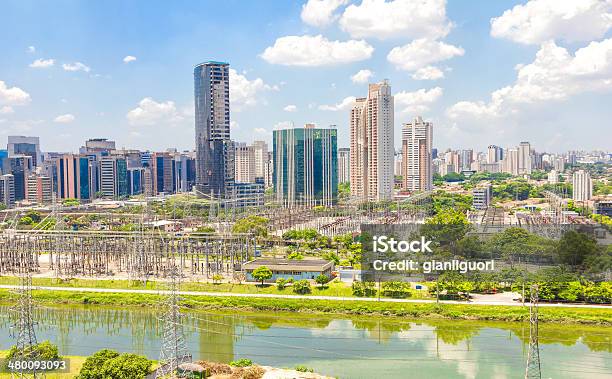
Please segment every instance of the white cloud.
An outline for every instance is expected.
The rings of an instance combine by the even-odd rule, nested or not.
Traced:
[[[367,83],[372,76],[373,76],[373,72],[371,70],[367,69],[362,69],[355,74],[351,76],[351,79],[353,83],[361,83],[359,84]]]
[[[415,40],[403,46],[393,48],[387,56],[387,60],[399,69],[410,71],[415,71],[434,63],[450,59],[456,56],[461,56],[465,53],[463,48],[452,45],[439,41],[435,41],[423,38]]]
[[[239,73],[233,69],[229,70],[230,99],[231,109],[238,112],[247,107],[257,104],[261,91],[278,90],[278,86],[272,86],[267,84],[260,78],[250,80],[244,75]]]
[[[18,87],[14,87],[8,88],[5,82],[0,80],[0,105],[4,104],[7,105],[24,105],[30,102],[31,98],[29,94]]]
[[[356,99],[356,97],[352,96],[348,96],[350,97],[345,97],[340,103],[331,105],[321,105],[317,108],[320,110],[329,111],[335,111],[346,110],[350,108],[352,106]]]
[[[360,5],[351,5],[346,8],[339,21],[340,27],[354,38],[371,38],[384,39],[397,37],[414,39],[427,37],[434,39],[446,36],[450,30],[452,25],[446,17],[446,0],[422,0],[418,1],[408,0],[396,0],[392,1],[378,0],[363,0]]]
[[[291,104],[284,107],[283,110],[289,112],[293,112],[297,111],[297,106],[292,104]]]
[[[421,68],[414,72],[411,77],[416,80],[435,80],[439,79],[444,78],[444,72],[438,68],[434,66],[427,66],[422,68]]]
[[[89,67],[84,64],[80,62],[75,62],[73,63],[66,63],[62,65],[63,69],[66,71],[79,71],[90,72],[90,67]]]
[[[36,50],[35,46],[28,46],[27,51],[29,53],[35,53],[36,51]]]
[[[134,56],[128,55],[124,57],[123,60],[124,63],[129,63],[137,60],[138,59]]]
[[[159,102],[150,97],[146,97],[141,100],[136,108],[129,111],[126,116],[131,125],[152,125],[160,123],[175,123],[183,119],[182,117],[177,111],[176,105],[173,101]]]
[[[14,109],[10,106],[3,106],[1,107],[0,108],[0,114],[9,114],[14,113]]]
[[[531,0],[524,4],[520,4],[506,11],[499,17],[491,19],[491,37],[504,38],[523,44],[538,44],[553,39],[562,39],[568,41],[588,41],[603,37],[612,26],[612,0],[573,0],[569,1],[549,0]]]
[[[258,133],[259,134],[266,134],[267,132],[267,130],[263,128],[254,128],[254,132]]]
[[[348,0],[308,0],[308,2],[302,6],[301,17],[302,21],[309,25],[319,27],[324,27],[329,25],[340,16],[334,13],[339,7],[348,3]]]
[[[75,116],[71,114],[63,114],[65,115],[60,115],[56,117],[55,116],[54,122],[57,123],[70,123],[74,121],[75,120]]]
[[[273,130],[277,130],[281,129],[290,128],[294,127],[294,123],[290,121],[280,121],[282,122],[278,122],[274,125]],[[258,129],[266,131],[264,130],[266,129],[261,128],[256,128],[256,130]]]
[[[514,84],[494,91],[488,103],[481,101],[474,102],[468,101],[460,101],[448,109],[447,113],[453,119],[467,114],[476,117],[488,116],[495,117],[517,112],[520,104],[532,104],[549,101],[557,101],[566,99],[573,95],[584,92],[597,91],[610,91],[612,87],[612,39],[607,39],[600,42],[592,42],[587,46],[576,51],[573,57],[565,48],[557,46],[554,42],[548,42],[542,45],[536,55],[535,61],[527,65],[517,65],[517,78]]]
[[[394,101],[395,107],[399,109],[403,113],[408,113],[421,114],[429,110],[429,106],[440,98],[443,94],[443,89],[439,87],[435,87],[428,90],[424,89],[420,89],[416,91],[410,92],[403,91],[395,94],[394,97]]]
[[[320,66],[340,64],[354,62],[369,59],[372,55],[374,48],[363,40],[331,41],[321,35],[312,36],[310,35],[302,36],[287,36],[278,38],[275,42],[273,46],[266,48],[261,57],[269,63],[291,66]]]
[[[34,68],[46,68],[51,67],[54,65],[55,61],[54,59],[37,59],[29,65],[29,67]]]

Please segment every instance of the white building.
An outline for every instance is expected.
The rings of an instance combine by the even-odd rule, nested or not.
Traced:
[[[558,182],[559,173],[555,170],[551,170],[548,174],[548,176],[547,180],[549,184],[557,184]]]
[[[508,148],[505,152],[503,163],[503,171],[512,175],[518,175],[519,173],[518,155],[519,155],[518,149],[514,148]]]
[[[254,183],[257,175],[256,172],[256,150],[254,146],[249,146],[244,143],[235,143],[235,155],[234,159],[235,165],[235,181],[243,183]]]
[[[410,123],[403,124],[402,135],[402,149],[403,162],[402,166],[403,170],[403,188],[409,191],[427,191],[433,189],[432,178],[432,153],[431,155],[433,132],[433,124],[430,122],[424,122],[421,117],[417,117]]]
[[[350,182],[350,148],[338,148],[338,183],[345,183]]]
[[[527,175],[531,174],[532,170],[532,165],[531,148],[529,142],[520,142],[518,149],[518,175]]]
[[[267,174],[266,171],[266,166],[268,159],[268,144],[264,141],[254,141],[253,144],[255,160],[255,178],[264,178],[264,183]]]
[[[392,198],[394,182],[394,100],[389,82],[385,81],[375,84],[370,84],[367,98],[357,98],[350,112],[350,136],[351,164],[350,171],[351,195],[364,200],[378,201]]]
[[[583,170],[579,170],[574,172],[572,177],[573,191],[573,201],[586,201],[590,200],[592,196],[593,186],[592,180],[589,173]]]

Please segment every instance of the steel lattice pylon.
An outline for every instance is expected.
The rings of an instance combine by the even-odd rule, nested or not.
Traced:
[[[160,378],[171,377],[176,371],[179,365],[186,362],[191,362],[192,358],[188,351],[183,331],[182,318],[180,311],[180,297],[179,293],[181,272],[178,267],[174,266],[170,271],[170,290],[165,305],[166,310],[163,319],[163,336],[159,362],[161,366],[157,369],[155,377]]]
[[[15,320],[11,330],[12,337],[16,339],[16,347],[17,351],[14,361],[25,361],[32,360],[37,358],[37,340],[34,328],[32,290],[32,277],[28,267],[25,272],[20,275],[20,286],[17,291],[18,297],[17,305],[12,309],[15,313]],[[12,373],[12,378],[45,378],[44,374],[35,372],[27,373]]]
[[[537,284],[531,285],[530,298],[530,337],[528,353],[526,367],[525,378],[528,379],[534,378],[541,379],[541,370],[539,353],[538,330],[538,288]]]

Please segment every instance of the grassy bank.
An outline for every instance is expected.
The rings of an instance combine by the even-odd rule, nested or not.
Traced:
[[[166,282],[150,281],[145,285],[139,281],[100,279],[65,279],[67,280],[52,278],[33,278],[33,286],[58,287],[86,288],[127,289],[145,289],[150,290],[167,289]],[[244,284],[222,283],[217,284],[201,282],[183,282],[180,289],[184,291],[209,292],[227,292],[243,294],[260,294],[289,295],[294,294],[290,286],[280,290],[274,285],[261,286],[252,284]],[[303,296],[314,296],[355,297],[352,292],[351,286],[341,282],[331,282],[323,287],[313,285],[311,293]],[[1,276],[0,279],[0,284],[5,285],[18,285],[20,280],[16,277]],[[410,298],[417,299],[430,298],[426,290],[412,290]]]
[[[69,373],[46,373],[45,376],[48,379],[67,379],[74,378],[79,372],[86,358],[87,357],[75,356],[62,356],[69,360]],[[0,373],[0,379],[8,379],[12,378],[11,373]],[[8,351],[0,351],[0,359],[5,357]]]
[[[448,319],[509,321],[522,321],[528,318],[528,307],[491,306],[468,304],[428,304],[408,303],[376,302],[300,299],[220,297],[196,296],[184,296],[184,305],[196,309],[212,310],[221,309],[235,309],[249,311],[261,310],[294,312],[363,315],[383,315],[413,318]],[[32,292],[35,300],[43,304],[92,304],[126,306],[158,306],[161,299],[158,295],[127,293],[89,293],[54,291],[37,290]],[[564,308],[541,307],[540,312],[540,321],[545,322],[576,323],[612,326],[612,309]],[[6,290],[0,290],[0,301],[11,301],[14,295]]]

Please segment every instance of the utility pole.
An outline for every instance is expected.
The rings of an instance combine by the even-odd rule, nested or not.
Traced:
[[[163,317],[163,336],[159,362],[160,366],[156,373],[155,378],[162,378],[171,377],[176,371],[179,365],[186,362],[191,362],[192,356],[188,352],[183,331],[182,316],[180,313],[180,297],[179,293],[180,289],[180,278],[182,273],[176,265],[170,268],[170,292],[167,297],[165,304],[166,311]]]
[[[539,353],[538,330],[538,285],[534,283],[531,287],[530,298],[530,337],[528,353],[526,366],[525,379],[541,379],[541,370]]]
[[[18,297],[17,305],[13,309],[16,315],[14,323],[11,329],[11,337],[16,339],[16,345],[17,352],[12,360],[21,362],[35,360],[37,359],[38,352],[36,351],[37,345],[37,340],[34,328],[33,314],[32,285],[32,276],[30,271],[30,267],[26,267],[24,272],[20,275],[20,286],[17,291]],[[11,378],[45,378],[44,374],[28,370],[26,373],[22,372],[12,372]]]

